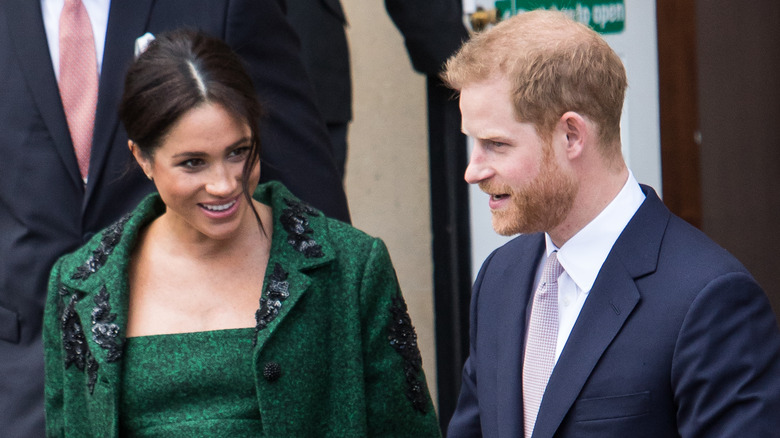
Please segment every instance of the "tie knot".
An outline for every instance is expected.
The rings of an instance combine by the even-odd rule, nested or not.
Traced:
[[[562,267],[557,258],[557,251],[553,251],[548,257],[543,269],[542,278],[542,283],[546,284],[550,284],[557,283],[559,277],[564,271],[563,267]]]

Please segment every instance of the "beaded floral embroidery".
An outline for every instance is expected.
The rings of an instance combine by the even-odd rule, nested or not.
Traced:
[[[309,220],[307,216],[319,216],[319,212],[306,204],[301,202],[285,199],[283,201],[289,206],[281,212],[280,222],[288,234],[287,242],[294,248],[308,258],[321,257],[324,255],[321,247],[310,235],[314,232],[309,226]]]
[[[109,303],[109,295],[104,285],[98,295],[93,299],[96,305],[93,309],[91,314],[92,320],[92,337],[94,342],[98,344],[101,348],[108,350],[106,361],[113,362],[118,361],[122,354],[122,348],[121,341],[118,341],[120,330],[118,325],[113,322],[118,315],[111,312],[111,307]]]
[[[388,337],[390,344],[404,360],[404,372],[407,385],[406,395],[415,409],[423,413],[427,413],[427,403],[423,383],[419,377],[422,369],[422,360],[417,343],[417,337],[408,314],[407,307],[402,297],[398,295],[393,298],[390,308],[392,315],[392,320],[388,328],[389,333]]]
[[[289,274],[283,269],[279,263],[275,263],[273,272],[269,278],[269,283],[266,292],[266,296],[261,297],[260,302],[260,307],[256,312],[255,317],[256,321],[255,336],[260,331],[266,328],[271,321],[277,317],[284,301],[289,297],[289,284],[286,280]]]
[[[85,280],[100,269],[104,265],[107,258],[113,251],[114,247],[119,243],[125,225],[130,218],[130,214],[127,214],[104,231],[98,246],[92,253],[85,263],[78,267],[71,277],[73,279]]]
[[[61,285],[59,289],[59,294],[64,297],[71,294],[68,304],[62,311],[60,322],[64,352],[65,352],[65,368],[75,365],[78,370],[85,371],[88,377],[88,387],[91,395],[93,393],[95,384],[97,379],[97,371],[99,367],[88,346],[82,324],[80,318],[75,310],[76,303],[83,297],[83,293],[77,292],[73,292]]]

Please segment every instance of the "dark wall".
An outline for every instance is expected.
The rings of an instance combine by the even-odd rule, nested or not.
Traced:
[[[702,229],[712,238],[731,252],[745,264],[770,296],[776,313],[780,314],[780,192],[777,187],[780,179],[780,3],[776,0],[696,0],[699,107],[702,140],[700,154],[702,199]]]

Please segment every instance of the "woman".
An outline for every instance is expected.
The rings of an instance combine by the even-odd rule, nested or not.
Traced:
[[[384,243],[338,221],[330,219],[298,200],[278,182],[259,185],[258,105],[250,80],[238,59],[223,42],[193,32],[180,31],[158,37],[136,60],[127,75],[120,113],[130,139],[129,150],[160,193],[149,196],[132,212],[77,251],[60,259],[52,270],[45,320],[47,429],[50,436],[335,436],[439,436],[438,425],[425,382],[415,335]]]

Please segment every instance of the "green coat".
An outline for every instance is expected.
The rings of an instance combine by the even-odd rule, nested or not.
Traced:
[[[415,336],[386,247],[381,240],[371,237],[342,222],[330,219],[296,199],[279,183],[272,182],[259,186],[253,197],[272,207],[274,217],[272,247],[262,295],[256,315],[255,384],[265,436],[274,437],[326,436],[341,437],[391,436],[406,437],[440,436],[438,424],[425,381]],[[101,233],[77,251],[59,259],[51,273],[44,324],[44,341],[46,360],[46,415],[48,436],[113,437],[120,435],[118,411],[122,373],[122,347],[125,335],[128,296],[127,265],[140,230],[165,210],[158,195],[150,195],[131,213]]]

